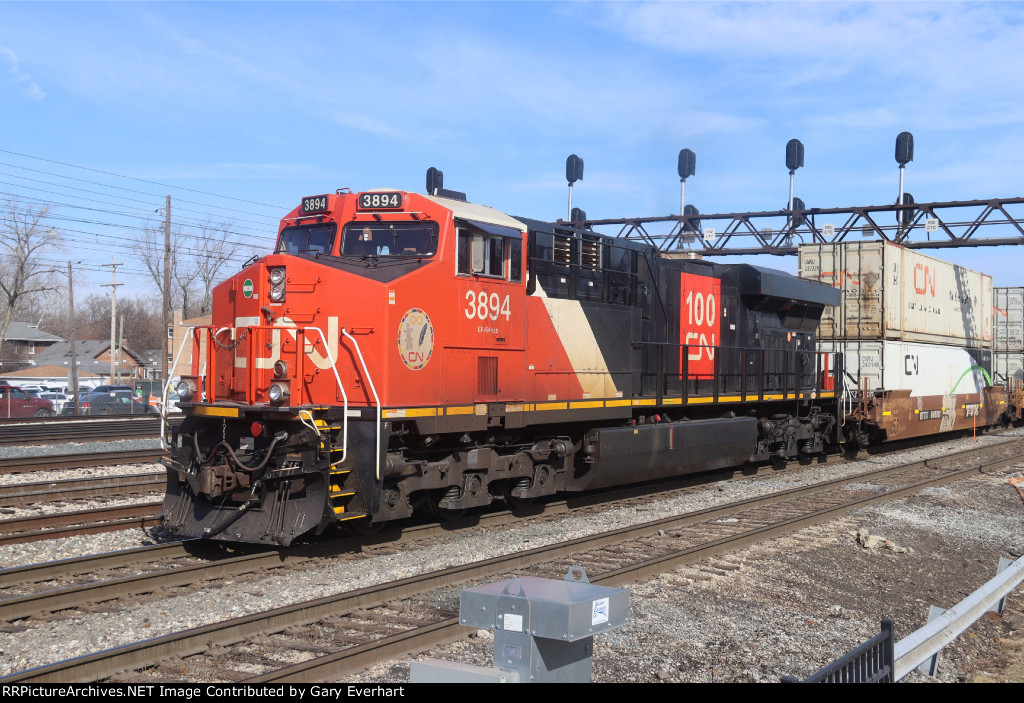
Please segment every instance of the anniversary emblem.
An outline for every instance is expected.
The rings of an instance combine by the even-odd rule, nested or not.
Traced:
[[[429,316],[422,309],[414,308],[406,312],[401,321],[399,327],[398,344],[399,352],[404,364],[410,369],[419,370],[426,366],[431,356],[434,345],[434,331]]]

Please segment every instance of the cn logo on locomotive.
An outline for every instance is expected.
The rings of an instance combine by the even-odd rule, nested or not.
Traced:
[[[698,375],[714,374],[714,357],[715,347],[720,336],[720,325],[719,302],[721,298],[721,279],[685,273],[681,274],[680,343],[686,346],[689,372]]]

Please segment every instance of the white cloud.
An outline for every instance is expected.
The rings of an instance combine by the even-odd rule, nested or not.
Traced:
[[[862,129],[866,128],[895,127],[900,126],[902,118],[887,107],[872,107],[867,109],[840,112],[815,114],[804,121],[806,125],[813,127],[834,127]]]
[[[414,133],[397,128],[382,121],[365,115],[339,112],[329,112],[328,118],[338,124],[392,140],[399,141],[414,141]]]
[[[31,75],[21,69],[18,56],[12,51],[4,46],[0,45],[0,57],[7,66],[9,74],[13,83],[18,87],[19,91],[26,97],[33,100],[41,100],[45,98],[46,94],[32,78]]]
[[[640,45],[694,59],[706,68],[705,80],[729,82],[766,98],[803,89],[807,101],[839,98],[833,106],[840,109],[864,103],[884,102],[897,114],[913,104],[927,104],[937,119],[951,119],[970,110],[981,118],[1017,101],[1010,77],[1024,73],[1024,47],[1020,40],[1024,9],[1020,3],[864,3],[747,2],[741,3],[610,3],[586,14],[586,20]],[[872,117],[883,117],[886,111],[877,108]]]
[[[683,110],[668,126],[673,134],[680,137],[689,137],[714,133],[724,133],[741,132],[755,129],[765,122],[761,118],[748,117],[713,111]]]

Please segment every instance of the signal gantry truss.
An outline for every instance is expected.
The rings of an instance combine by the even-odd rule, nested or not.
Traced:
[[[705,215],[693,214],[613,219],[588,220],[582,225],[588,228],[619,225],[618,237],[642,240],[664,251],[684,249],[707,255],[748,255],[757,254],[796,255],[800,243],[837,243],[853,238],[878,238],[913,249],[1015,245],[1024,244],[1024,217],[1013,215],[1007,208],[1024,205],[1024,197],[980,200],[899,204],[838,208],[817,208]],[[986,237],[975,236],[982,226],[1001,225],[1012,236]],[[673,223],[668,233],[654,233],[650,224]],[[740,238],[753,240],[753,246],[742,246],[745,242]],[[720,230],[709,223],[724,223]],[[976,216],[969,219],[973,207]]]

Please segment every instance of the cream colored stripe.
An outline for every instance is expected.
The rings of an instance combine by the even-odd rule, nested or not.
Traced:
[[[618,390],[615,386],[592,329],[579,301],[548,298],[539,284],[535,296],[541,298],[584,393],[594,397],[615,397]]]

